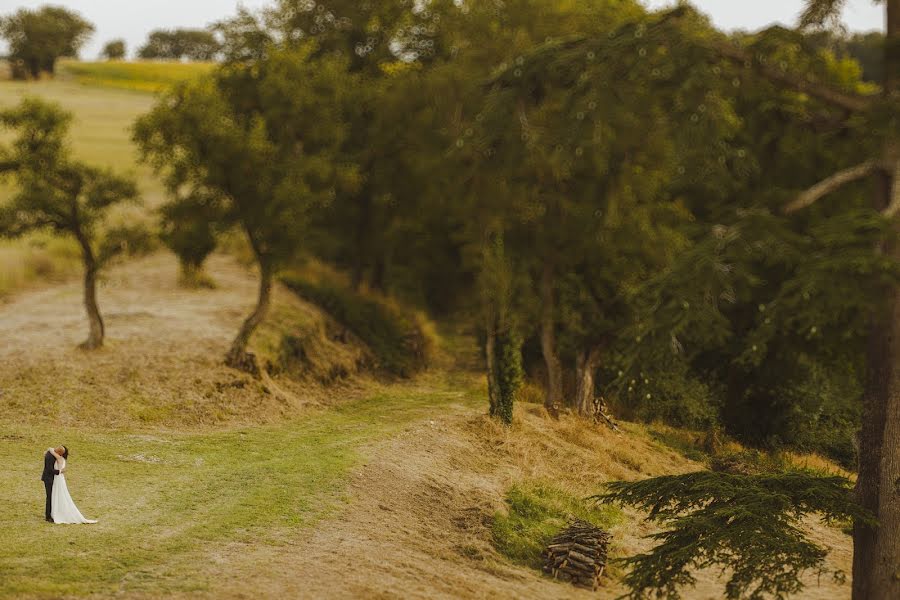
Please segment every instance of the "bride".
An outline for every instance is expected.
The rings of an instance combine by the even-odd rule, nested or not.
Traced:
[[[52,448],[48,450],[56,459],[56,468],[60,473],[54,477],[51,495],[51,515],[54,523],[73,524],[88,524],[97,523],[97,521],[84,518],[73,501],[68,490],[65,477],[67,449],[63,447],[56,449]]]

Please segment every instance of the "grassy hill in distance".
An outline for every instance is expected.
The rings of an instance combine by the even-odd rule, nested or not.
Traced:
[[[207,74],[213,69],[215,63],[189,62],[160,62],[148,61],[126,62],[122,61],[86,62],[69,60],[60,62],[60,76],[64,78],[68,77],[81,84],[92,87],[111,88],[153,93],[162,91],[173,84]]]

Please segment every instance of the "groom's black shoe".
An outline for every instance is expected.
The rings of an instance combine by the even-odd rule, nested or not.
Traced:
[[[46,521],[50,523],[54,523],[54,520],[51,518],[45,518]]]

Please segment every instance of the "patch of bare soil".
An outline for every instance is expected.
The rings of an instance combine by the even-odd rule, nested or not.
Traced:
[[[324,397],[321,387],[287,377],[260,381],[225,367],[222,359],[240,325],[255,303],[257,286],[255,274],[227,256],[213,256],[207,270],[217,285],[215,289],[186,290],[177,285],[178,264],[173,255],[162,253],[108,269],[97,294],[105,320],[107,338],[103,349],[87,353],[76,348],[88,333],[80,283],[75,277],[70,283],[23,292],[0,308],[0,410],[9,421],[40,421],[63,425],[88,424],[102,428],[140,425],[185,427],[277,421]],[[294,328],[318,350],[317,358],[344,362],[338,371],[350,373],[360,350],[325,337],[325,317],[317,310],[276,285],[271,319],[254,339],[276,351],[281,332],[272,328],[279,324]],[[334,363],[318,367],[334,371]]]
[[[589,427],[569,416],[556,423],[546,418],[538,406],[519,411],[516,425],[509,432],[459,406],[368,449],[368,462],[355,473],[346,508],[333,518],[322,521],[298,539],[285,539],[281,546],[233,546],[219,554],[210,569],[211,596],[226,598],[286,597],[291,598],[616,598],[625,591],[612,580],[596,594],[554,581],[533,570],[509,564],[492,549],[490,526],[494,513],[504,509],[503,496],[515,481],[541,479],[586,495],[596,492],[602,482],[616,478],[633,478],[695,470],[700,466],[657,444],[632,428],[624,434]],[[620,555],[646,550],[652,528],[630,512],[624,522],[613,529],[616,552]],[[809,524],[815,539],[833,548],[828,567],[850,570],[849,537],[822,524]],[[685,591],[684,598],[715,600],[724,597],[724,580],[717,571],[699,572],[697,588]],[[811,577],[801,599],[837,599],[849,597],[849,586]]]

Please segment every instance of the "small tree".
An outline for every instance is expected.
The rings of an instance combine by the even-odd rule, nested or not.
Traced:
[[[216,224],[220,219],[214,199],[205,197],[195,189],[191,194],[174,199],[161,208],[161,239],[179,258],[181,269],[179,282],[182,286],[191,288],[202,287],[214,287],[214,282],[205,274],[204,265],[207,258],[217,247]]]
[[[109,42],[105,45],[102,52],[102,56],[111,61],[124,59],[126,55],[126,44],[124,40],[120,39],[116,39]]]
[[[482,253],[482,270],[478,279],[482,297],[482,307],[485,329],[485,354],[488,383],[489,414],[507,424],[512,423],[514,398],[523,381],[524,376],[521,351],[522,341],[514,323],[513,308],[516,282],[512,268],[505,254],[502,233],[487,234]]]
[[[105,331],[96,296],[96,279],[103,262],[97,250],[96,229],[108,208],[123,201],[136,199],[139,193],[133,181],[73,160],[69,156],[65,143],[71,116],[55,105],[32,99],[22,101],[18,107],[0,112],[0,126],[17,131],[18,135],[9,148],[0,148],[0,173],[14,174],[18,190],[11,200],[0,209],[0,233],[12,237],[20,236],[32,230],[48,228],[56,232],[74,236],[81,250],[84,267],[84,302],[90,325],[89,338],[80,346],[86,350],[102,347]]]
[[[237,226],[245,235],[259,268],[260,282],[256,306],[241,327],[226,356],[226,365],[256,373],[259,369],[254,356],[246,351],[250,337],[268,313],[275,271],[296,255],[304,238],[304,224],[312,207],[328,200],[344,168],[332,159],[344,136],[339,117],[341,63],[334,59],[311,61],[308,48],[293,51],[273,50],[265,60],[251,65],[235,64],[221,69],[215,78],[182,85],[160,101],[158,105],[135,125],[135,139],[147,160],[165,175],[170,192],[176,196],[191,188],[205,191],[194,198],[225,227]],[[196,219],[200,212],[191,211],[190,220]]]
[[[60,57],[75,56],[94,30],[93,26],[76,13],[61,7],[46,6],[34,11],[23,8],[8,17],[0,19],[0,37],[6,40],[9,46],[9,57],[13,65],[13,72],[15,76],[23,78],[30,77],[39,78],[42,73],[54,74],[56,62]]]

